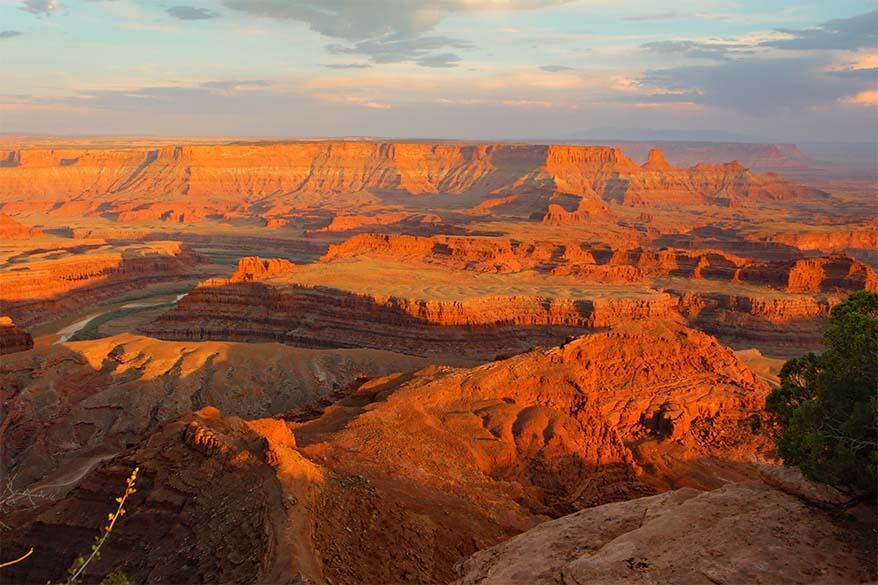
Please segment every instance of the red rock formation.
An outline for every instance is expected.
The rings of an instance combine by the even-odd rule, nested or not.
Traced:
[[[32,336],[26,331],[17,327],[9,316],[0,316],[0,355],[15,353],[32,349],[34,344]]]
[[[427,364],[423,359],[380,351],[362,350],[311,350],[275,344],[249,344],[214,342],[196,344],[168,342],[124,333],[106,338],[38,347],[32,351],[3,356],[0,371],[0,401],[4,406],[4,424],[0,425],[0,475],[17,478],[20,486],[42,479],[44,484],[56,484],[93,456],[118,452],[168,421],[209,404],[222,409],[230,415],[250,417],[270,416],[323,399],[337,388],[343,388],[364,376],[380,376],[395,372],[413,371]],[[7,339],[0,325],[0,344]]]
[[[382,213],[374,215],[336,215],[329,224],[317,231],[327,232],[374,231],[382,226],[392,226],[403,227],[408,226],[417,227],[421,225],[440,224],[443,220],[436,214],[416,214],[400,212]]]
[[[750,296],[715,292],[707,293],[667,289],[668,294],[679,295],[679,309],[689,324],[719,337],[728,342],[744,343],[749,347],[756,346],[775,355],[796,356],[811,351],[820,351],[822,334],[832,307],[843,299],[844,295],[822,295],[818,297],[807,295],[790,295],[774,296],[760,295]]]
[[[701,165],[685,169],[640,168],[617,148],[569,146],[344,142],[279,143],[169,146],[149,150],[136,148],[114,150],[101,148],[41,150],[36,148],[13,151],[7,157],[16,164],[0,167],[0,193],[9,205],[16,199],[31,198],[112,198],[116,212],[130,218],[187,221],[188,216],[233,212],[228,199],[296,193],[356,193],[360,192],[422,194],[509,194],[560,191],[583,197],[640,205],[667,202],[728,204],[748,200],[781,199],[820,194],[770,175],[755,175],[737,164]],[[185,201],[176,201],[171,208],[166,201],[185,194]],[[148,202],[131,204],[133,195]],[[97,212],[108,214],[106,202]]]
[[[264,224],[266,228],[273,229],[278,229],[286,227],[292,223],[290,219],[284,218],[274,217],[264,218]]]
[[[555,225],[573,225],[593,222],[598,218],[606,218],[612,215],[604,202],[598,199],[589,197],[574,197],[576,201],[575,206],[570,210],[561,203],[552,202],[561,194],[554,194],[551,198],[546,212],[542,219],[543,223]]]
[[[5,239],[31,239],[44,237],[44,235],[40,230],[23,225],[7,215],[0,213],[0,240]]]
[[[700,479],[713,487],[725,479],[711,478],[709,460],[747,456],[764,445],[749,429],[749,417],[757,413],[768,389],[727,350],[705,335],[668,323],[592,335],[553,349],[536,351],[469,370],[438,368],[366,382],[320,412],[307,409],[286,414],[291,423],[268,420],[246,422],[209,408],[164,426],[128,452],[88,474],[80,486],[59,502],[14,518],[21,526],[3,545],[9,551],[32,542],[41,563],[17,565],[3,580],[35,582],[59,578],[104,520],[97,502],[111,506],[119,483],[135,465],[141,468],[138,491],[87,578],[116,569],[141,582],[183,580],[289,582],[296,577],[338,583],[449,582],[457,560],[544,520],[579,508],[649,493],[671,464],[694,466]],[[727,464],[721,473],[736,476],[735,467]]]
[[[0,274],[4,284],[0,289],[0,312],[10,315],[20,324],[28,325],[49,320],[75,308],[102,300],[145,284],[162,280],[177,279],[192,273],[199,257],[176,242],[159,241],[141,245],[117,246],[90,244],[63,248],[48,259],[38,255],[35,259],[6,266]]]
[[[264,260],[258,257],[247,257],[239,259],[236,271],[230,276],[229,283],[260,280],[271,276],[290,272],[295,269],[295,264],[285,259],[275,258]]]
[[[536,344],[553,345],[585,330],[608,326],[629,320],[667,319],[675,317],[676,298],[660,294],[590,300],[554,299],[520,295],[479,297],[459,301],[405,298],[360,294],[324,286],[305,286],[283,281],[231,282],[224,280],[208,280],[196,287],[172,309],[142,329],[145,333],[167,339],[186,340],[216,339],[252,341],[279,341],[305,347],[366,347],[419,355],[445,356],[478,360],[523,351]]]
[[[661,172],[674,170],[674,167],[667,161],[663,152],[656,148],[654,148],[649,151],[647,161],[642,166],[643,169],[654,172]]]
[[[744,267],[738,275],[741,281],[771,284],[791,292],[837,292],[867,290],[878,290],[878,273],[866,264],[845,256],[831,256],[829,257],[804,259],[785,264],[771,263]]]
[[[878,250],[878,224],[870,227],[854,230],[839,229],[790,233],[782,233],[769,237],[768,241],[786,244],[804,250],[818,250],[826,252],[842,252],[849,249],[857,249]]]
[[[675,166],[688,167],[701,163],[720,163],[731,160],[738,160],[745,166],[761,172],[783,172],[819,168],[819,163],[803,152],[794,144],[764,144],[717,142],[657,141],[604,141],[600,143],[620,148],[629,156],[636,160],[647,159],[651,151],[660,149]]]
[[[578,275],[595,282],[624,284],[644,281],[646,276],[669,276],[753,283],[791,292],[855,292],[861,290],[874,290],[878,282],[876,271],[864,263],[842,255],[789,261],[761,262],[714,250],[648,249],[640,247],[614,249],[603,246],[586,247],[576,242],[522,241],[505,238],[481,238],[454,236],[438,236],[428,237],[397,235],[360,234],[340,244],[332,245],[320,261],[327,262],[362,256],[441,265],[449,268],[485,272],[518,272],[524,270],[537,270],[559,275]]]

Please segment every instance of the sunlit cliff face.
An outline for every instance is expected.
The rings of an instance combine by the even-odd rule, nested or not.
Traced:
[[[701,1],[506,0],[0,0],[0,570],[0,582],[434,584],[603,582],[876,583],[873,492],[872,472],[868,349],[875,345],[874,309],[878,299],[875,139],[878,10],[864,0]],[[826,409],[833,391],[858,395]]]

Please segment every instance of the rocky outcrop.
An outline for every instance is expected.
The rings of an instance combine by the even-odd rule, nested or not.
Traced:
[[[26,331],[16,326],[12,319],[7,316],[0,316],[0,355],[15,353],[32,349],[34,344],[32,336]]]
[[[403,212],[394,212],[390,213],[381,213],[373,215],[336,215],[328,225],[318,230],[320,232],[345,232],[364,231],[375,232],[383,227],[399,229],[422,229],[442,223],[442,218],[435,214],[415,214]]]
[[[352,142],[302,142],[207,145],[189,145],[118,149],[94,148],[42,150],[36,147],[9,152],[6,157],[16,163],[0,167],[0,192],[6,202],[36,196],[44,199],[76,197],[82,204],[89,198],[111,199],[92,211],[127,220],[153,220],[183,222],[202,216],[237,212],[229,200],[289,194],[377,193],[432,194],[506,194],[560,191],[581,197],[639,205],[662,203],[713,203],[728,205],[750,200],[781,199],[820,195],[817,191],[795,185],[772,175],[756,175],[736,163],[676,169],[656,164],[642,169],[617,148],[603,147],[487,144]],[[154,197],[166,199],[186,195],[183,208],[155,204]],[[152,200],[147,206],[129,205],[133,198]]]
[[[289,273],[295,269],[295,265],[291,262],[285,259],[275,258],[264,260],[258,257],[246,257],[239,259],[236,271],[232,275],[229,280],[230,283],[260,280],[279,274]]]
[[[878,274],[872,267],[846,256],[831,256],[829,257],[802,259],[786,264],[768,263],[745,266],[739,274],[740,281],[771,285],[791,292],[808,292],[812,293],[867,290],[878,291]]]
[[[572,196],[564,194],[554,194],[550,199],[546,212],[542,219],[543,223],[554,225],[573,225],[589,223],[598,218],[607,218],[612,215],[607,206],[602,200],[596,198]],[[566,203],[561,203],[565,199],[573,200]]]
[[[192,274],[200,258],[177,242],[156,241],[151,243],[116,246],[97,244],[71,245],[46,254],[38,250],[32,256],[24,255],[12,263],[6,264],[0,274],[4,284],[0,289],[0,312],[10,315],[20,324],[29,325],[50,320],[69,311],[157,281],[179,279]]]
[[[782,233],[768,237],[769,241],[790,245],[802,250],[818,250],[826,252],[841,252],[851,249],[865,249],[874,251],[878,249],[878,224],[861,229],[853,230],[838,229],[815,231],[805,231],[793,233]]]
[[[40,230],[23,225],[8,215],[0,213],[0,240],[6,239],[13,240],[25,240],[44,237],[44,235]]]
[[[681,167],[689,167],[701,163],[720,163],[732,160],[740,161],[744,166],[762,172],[788,172],[819,168],[820,163],[803,152],[794,144],[766,144],[731,142],[654,141],[619,141],[611,140],[600,143],[620,148],[629,156],[636,160],[648,159],[652,151],[662,152],[672,164]]]
[[[733,294],[718,292],[699,292],[667,289],[667,292],[679,298],[679,309],[689,324],[722,338],[725,342],[758,347],[775,355],[790,356],[800,355],[809,351],[820,351],[821,340],[832,307],[843,300],[844,295],[787,295],[777,296]]]
[[[663,152],[660,149],[654,148],[649,151],[646,162],[641,166],[645,170],[655,172],[661,172],[674,170],[674,168],[667,160]],[[701,163],[705,161],[697,161]]]
[[[586,336],[554,349],[540,350],[471,369],[437,367],[363,382],[321,409],[306,408],[287,412],[285,419],[245,421],[208,408],[165,425],[120,457],[99,466],[62,500],[15,517],[19,529],[4,538],[4,550],[15,551],[31,542],[41,562],[18,564],[3,580],[36,582],[59,578],[105,519],[100,501],[111,507],[120,482],[136,465],[141,471],[135,496],[87,578],[98,577],[113,568],[140,582],[185,580],[291,582],[298,576],[320,583],[450,582],[456,561],[546,520],[585,507],[652,493],[671,462],[697,467],[714,458],[733,460],[762,449],[766,441],[750,431],[749,417],[757,413],[767,390],[729,351],[704,334],[668,322]],[[699,481],[720,483],[705,467],[691,476]],[[720,473],[735,475],[734,464],[725,464]]]
[[[524,241],[507,238],[483,238],[452,236],[427,237],[400,235],[361,234],[350,238],[341,244],[332,245],[320,261],[329,262],[362,256],[409,262],[414,261],[440,265],[455,269],[503,273],[535,270],[560,275],[575,275],[599,282],[631,283],[644,281],[647,276],[668,276],[750,283],[790,292],[824,293],[875,290],[878,285],[878,273],[870,266],[843,255],[785,261],[762,262],[715,250],[651,249],[637,246],[614,248],[559,241]]]
[[[556,585],[562,583],[749,583],[757,585],[778,585],[782,583],[805,583],[824,584],[872,582],[875,578],[874,543],[867,535],[868,526],[849,521],[846,526],[828,513],[810,507],[797,498],[759,483],[738,483],[709,492],[686,489],[585,510],[540,525],[498,546],[479,552],[459,565],[460,577],[454,585]]]
[[[216,342],[182,344],[126,334],[106,338],[40,347],[32,351],[3,356],[0,372],[0,399],[4,405],[4,419],[0,427],[0,473],[5,477],[15,476],[21,486],[43,478],[47,484],[55,484],[93,455],[112,454],[157,429],[160,424],[211,404],[230,414],[250,418],[275,415],[318,400],[362,377],[409,371],[425,365],[424,360],[377,350],[310,350],[275,344],[244,344]]]
[[[554,345],[573,335],[630,320],[669,319],[675,316],[676,298],[661,294],[587,300],[520,295],[476,297],[457,301],[362,294],[325,286],[306,286],[284,280],[269,280],[257,282],[204,281],[179,302],[176,307],[143,328],[145,333],[167,339],[188,340],[218,339],[252,341],[277,341],[305,347],[368,347],[418,355],[459,356],[472,360],[487,359],[525,350],[534,345]]]

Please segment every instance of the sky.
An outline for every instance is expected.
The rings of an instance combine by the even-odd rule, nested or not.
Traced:
[[[0,133],[303,136],[376,136],[410,138],[513,139],[613,138],[616,131],[629,137],[651,131],[772,141],[874,141],[878,135],[878,0],[346,0],[0,0]]]

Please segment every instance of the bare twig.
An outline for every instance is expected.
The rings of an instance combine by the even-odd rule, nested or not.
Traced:
[[[11,561],[3,562],[5,563],[0,563],[0,568],[9,566],[14,565],[28,558],[34,550],[32,546],[25,554],[18,558]]]
[[[136,492],[134,485],[139,471],[139,466],[132,471],[132,473],[127,480],[126,489],[122,496],[116,498],[118,506],[115,512],[108,514],[108,523],[104,528],[103,533],[92,547],[92,551],[88,558],[85,559],[73,573],[66,583],[66,585],[72,585],[76,583],[78,578],[84,571],[89,564],[98,556],[100,549],[103,545],[112,531],[116,523],[125,513],[124,505],[128,497]]]

